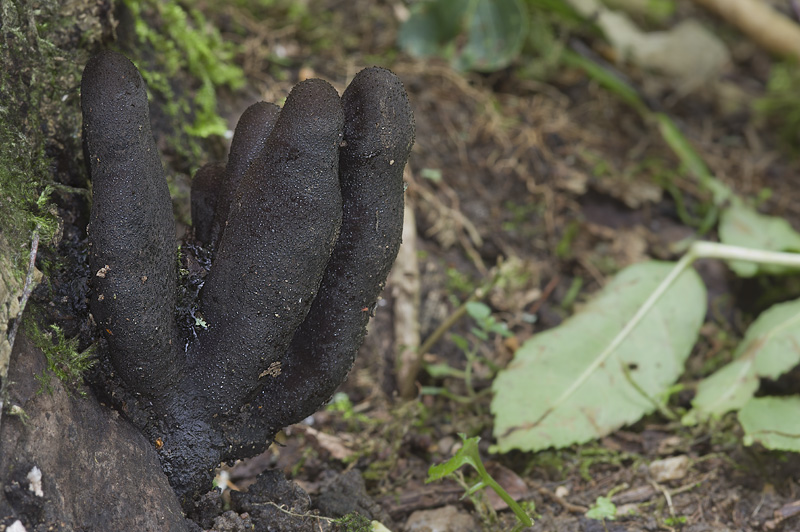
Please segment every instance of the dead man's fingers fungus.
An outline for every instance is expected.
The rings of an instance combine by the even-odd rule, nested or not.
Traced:
[[[235,131],[228,165],[207,165],[198,172],[192,187],[192,213],[195,240],[183,252],[205,248],[212,262],[196,285],[200,295],[188,304],[197,323],[189,332],[178,326],[177,246],[169,192],[150,128],[146,87],[134,65],[119,53],[103,52],[87,63],[82,82],[85,154],[92,182],[93,198],[90,228],[91,310],[108,347],[107,352],[114,370],[105,379],[133,423],[155,444],[172,485],[185,499],[210,486],[212,471],[221,461],[249,457],[264,449],[280,429],[311,414],[329,398],[348,373],[400,244],[403,216],[403,170],[415,137],[411,108],[400,80],[386,69],[370,68],[358,74],[341,97],[323,80],[307,80],[294,87],[282,109],[264,102],[248,107]]]

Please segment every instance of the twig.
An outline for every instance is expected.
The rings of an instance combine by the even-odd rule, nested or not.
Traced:
[[[585,514],[588,510],[588,508],[580,505],[572,504],[551,490],[543,486],[538,486],[536,489],[540,494],[545,496],[562,506],[563,508],[572,513],[581,514]]]
[[[657,482],[654,480],[650,481],[652,487],[658,492],[661,492],[665,499],[667,503],[671,517],[675,517],[676,516],[671,494],[669,490],[663,487]]]
[[[760,46],[768,51],[782,55],[788,55],[800,59],[800,28],[789,18],[774,9],[766,3],[756,0],[694,0],[694,2],[714,12],[742,31]]]
[[[552,293],[558,285],[560,281],[560,276],[556,274],[548,283],[545,287],[541,295],[538,300],[534,302],[533,306],[528,310],[529,314],[533,315],[537,314],[540,309],[543,305],[549,298]]]
[[[21,317],[23,313],[32,290],[33,279],[35,270],[35,260],[37,255],[39,242],[39,227],[38,224],[34,232],[29,259],[29,264],[21,299],[20,300],[20,309],[15,321],[8,336],[8,340],[11,348],[13,349],[15,338],[21,321]]]
[[[39,241],[40,237],[39,232],[40,227],[37,223],[36,229],[34,230],[30,254],[28,270],[23,288],[22,296],[20,300],[20,309],[8,335],[9,349],[9,356],[13,349],[14,343],[19,326],[22,320],[22,315],[32,291],[32,287],[35,268],[35,262],[38,250]],[[1,421],[4,405],[4,400],[7,381],[7,375],[0,375],[0,412],[0,419]]]
[[[389,283],[392,287],[394,318],[394,332],[397,349],[396,370],[398,391],[403,399],[413,399],[417,394],[417,377],[422,361],[422,354],[418,349],[420,342],[419,308],[420,304],[420,273],[417,259],[416,226],[413,210],[407,202],[405,208],[402,244],[395,263],[390,274]]]

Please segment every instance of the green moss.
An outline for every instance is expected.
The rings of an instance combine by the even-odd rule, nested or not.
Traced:
[[[150,91],[158,93],[165,103],[165,113],[184,124],[184,132],[193,137],[205,138],[214,135],[224,135],[228,129],[226,123],[217,113],[217,103],[216,92],[219,87],[238,88],[244,85],[244,73],[234,62],[234,57],[238,50],[236,46],[224,40],[217,28],[213,27],[198,9],[186,9],[174,1],[146,0],[123,0],[133,16],[136,36],[143,49],[151,50],[160,68],[154,69],[140,68],[141,73],[148,85]],[[191,97],[176,94],[171,83],[178,75],[187,75],[197,84]]]
[[[14,3],[2,1],[3,34],[0,43],[0,61],[5,66],[0,71],[0,94],[4,95],[0,103],[0,230],[11,246],[15,275],[20,279],[24,277],[32,232],[38,230],[44,243],[50,241],[58,228],[58,222],[50,203],[52,177],[50,162],[45,153],[48,125],[44,123],[42,110],[52,103],[58,77],[57,63],[60,50],[40,35],[41,30],[36,24],[37,19],[55,17],[55,2],[45,2],[35,11],[24,3]]]
[[[341,532],[371,532],[373,529],[371,521],[365,516],[356,512],[351,512],[334,521],[337,530]]]
[[[63,382],[68,389],[74,389],[80,385],[82,373],[91,368],[95,362],[93,346],[81,352],[78,351],[78,338],[67,339],[61,328],[55,324],[50,325],[49,330],[42,331],[32,318],[26,316],[23,326],[26,334],[45,355],[47,362],[47,370],[35,377],[41,386],[38,393],[46,392],[52,394],[52,377],[54,376]],[[81,396],[85,395],[85,391],[79,391]]]

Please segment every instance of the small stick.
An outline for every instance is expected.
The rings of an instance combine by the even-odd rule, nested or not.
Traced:
[[[20,300],[20,310],[8,335],[9,349],[9,357],[12,352],[17,332],[28,300],[31,294],[35,269],[35,260],[37,255],[40,236],[39,231],[40,227],[37,223],[36,229],[34,230],[30,253],[29,264],[21,299]],[[2,382],[0,385],[0,420],[2,417],[3,405],[7,380],[6,375],[0,375]]]
[[[20,310],[8,336],[8,340],[11,347],[13,349],[15,338],[21,321],[21,317],[23,313],[32,290],[33,278],[35,270],[35,260],[37,255],[40,236],[39,233],[39,225],[33,233],[33,239],[29,259],[29,264],[22,295],[20,302]]]
[[[553,491],[543,486],[538,486],[536,489],[539,493],[549,498],[571,513],[584,514],[588,511],[588,508],[584,506],[571,503],[564,498],[558,495]]]

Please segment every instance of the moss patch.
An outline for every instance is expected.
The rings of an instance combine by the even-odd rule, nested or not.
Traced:
[[[68,390],[75,390],[80,384],[83,373],[92,367],[96,361],[94,354],[94,345],[82,352],[78,352],[78,338],[66,338],[61,328],[55,324],[50,325],[48,329],[42,331],[32,318],[26,317],[23,325],[26,333],[38,348],[42,350],[47,360],[47,370],[35,377],[41,386],[38,393],[53,393],[52,378],[54,376],[63,382]],[[84,397],[85,392],[81,390],[79,394]]]
[[[236,89],[244,85],[244,74],[233,59],[239,48],[232,43],[224,41],[218,29],[210,24],[199,10],[185,8],[173,1],[164,2],[155,0],[123,0],[124,5],[131,15],[135,38],[134,48],[140,48],[142,59],[134,61],[140,69],[151,94],[161,104],[161,109],[171,121],[183,124],[183,132],[190,137],[202,138],[226,134],[228,128],[224,119],[218,115],[216,91],[221,87]],[[179,154],[196,159],[200,158],[201,149],[197,142],[170,142]],[[175,84],[178,79],[185,80],[190,86],[187,91]]]

